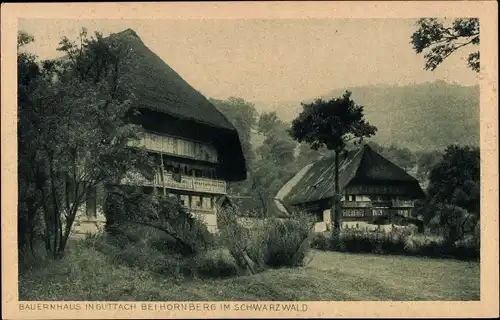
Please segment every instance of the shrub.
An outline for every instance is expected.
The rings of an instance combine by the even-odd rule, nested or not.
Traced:
[[[227,250],[221,249],[213,250],[199,255],[192,259],[191,262],[193,266],[193,271],[198,275],[202,277],[217,278],[235,276],[239,274],[238,267],[235,260]]]
[[[305,257],[310,247],[310,238],[312,231],[313,224],[309,221],[310,217],[306,215],[295,215],[288,219],[268,218],[270,219],[256,219],[246,228],[239,223],[237,219],[238,213],[232,208],[219,212],[220,224],[220,237],[219,241],[223,243],[233,257],[239,269],[255,273],[263,270],[267,267],[294,267],[302,265]]]
[[[104,254],[112,264],[122,265],[167,276],[172,276],[176,278],[181,278],[187,275],[193,275],[186,260],[182,255],[169,252],[158,251],[154,246],[151,246],[149,239],[146,237],[140,241],[131,240],[124,236],[90,235],[80,243],[82,245],[100,252]],[[138,232],[140,234],[145,234],[143,230]]]
[[[462,238],[466,232],[464,229],[466,223],[469,215],[466,210],[457,206],[451,205],[444,205],[439,208],[438,214],[439,224],[446,241],[450,244],[454,243]]]
[[[322,232],[320,233],[315,233],[311,241],[311,248],[322,250],[326,250],[330,248],[330,243],[329,234],[327,235],[326,233]]]
[[[266,223],[263,235],[264,253],[264,263],[271,267],[295,267],[303,265],[304,260],[310,248],[311,224],[306,217],[298,216],[288,219],[271,219]]]
[[[403,233],[405,232],[398,231],[387,233],[382,233],[377,239],[377,247],[380,253],[398,254],[402,254],[406,253],[407,234]]]
[[[140,190],[129,188],[116,188],[107,195],[105,210],[107,220],[106,225],[106,229],[109,234],[116,236],[124,235],[132,241],[137,241],[142,238],[142,235],[127,231],[131,225],[133,230],[140,226],[152,228],[165,234],[164,241],[161,240],[155,245],[187,255],[191,255],[208,249],[213,243],[213,236],[208,230],[204,222],[184,210],[176,200],[169,197],[153,194],[145,194]]]
[[[264,268],[263,255],[256,232],[261,228],[257,228],[251,232],[248,228],[245,228],[237,221],[238,213],[234,207],[230,207],[219,211],[218,216],[219,233],[217,242],[226,248],[227,248],[230,254],[233,258],[240,272],[246,272],[254,274]]]
[[[394,230],[390,232],[386,232],[374,231],[370,232],[358,230],[347,229],[343,229],[340,234],[331,233],[327,235],[316,235],[315,240],[316,245],[315,248],[334,251],[358,253],[369,253],[422,256],[437,258],[453,258],[465,260],[475,260],[479,258],[480,254],[480,248],[479,241],[475,236],[471,235],[460,241],[453,244],[443,239],[439,239],[434,236],[430,238],[422,235],[416,236],[404,230]],[[323,245],[324,240],[320,237],[325,237],[328,242],[327,246]]]
[[[334,246],[343,251],[353,252],[360,253],[369,253],[375,251],[375,244],[372,238],[372,234],[366,231],[351,230],[347,231],[342,232],[337,236],[333,235],[332,239],[334,242]]]

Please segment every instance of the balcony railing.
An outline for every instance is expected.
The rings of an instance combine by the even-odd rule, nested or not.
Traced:
[[[394,200],[392,201],[392,205],[393,207],[402,208],[410,208],[414,206],[414,205],[413,201],[407,200]]]
[[[166,188],[171,189],[191,191],[221,194],[226,194],[226,182],[221,180],[214,180],[210,179],[186,176],[181,176],[181,181],[176,181],[173,177],[171,173],[165,173],[164,178],[164,184]],[[122,184],[148,186],[163,187],[163,182],[160,174],[156,174],[152,180],[147,179],[142,175],[138,173],[130,173],[122,180]]]
[[[371,207],[372,205],[371,201],[343,201],[342,204],[343,207],[348,208],[352,208],[367,207]]]

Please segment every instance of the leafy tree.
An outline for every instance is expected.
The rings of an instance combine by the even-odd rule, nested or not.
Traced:
[[[286,123],[279,119],[275,111],[272,112],[264,113],[260,115],[259,119],[257,124],[258,132],[264,135],[268,135],[271,133],[282,132],[288,128],[289,124]]]
[[[63,255],[76,216],[87,195],[92,193],[99,185],[116,184],[127,171],[147,164],[145,153],[127,148],[127,142],[137,137],[140,128],[127,122],[127,117],[133,98],[127,95],[128,90],[120,83],[120,67],[126,51],[119,44],[105,39],[98,33],[90,37],[83,28],[77,43],[66,38],[61,39],[59,50],[65,53],[65,59],[39,62],[35,56],[18,51],[18,140],[20,216],[29,217],[28,229],[32,231],[37,216],[42,215],[41,227],[46,249],[56,259]],[[18,37],[19,48],[33,39],[21,32]]]
[[[437,220],[445,240],[449,244],[454,244],[458,241],[463,239],[468,234],[473,234],[478,221],[478,217],[459,206],[447,204],[438,207],[438,213]]]
[[[293,120],[291,128],[289,132],[292,137],[299,142],[304,142],[309,143],[312,149],[316,150],[324,146],[335,153],[335,194],[331,211],[334,228],[338,231],[340,228],[340,218],[341,214],[339,180],[338,176],[339,172],[339,158],[349,142],[356,144],[361,143],[364,137],[369,137],[375,134],[377,128],[369,124],[364,118],[364,107],[356,104],[351,98],[351,92],[347,91],[342,97],[326,100],[318,99],[311,103],[307,104],[302,104],[303,110],[296,119]]]
[[[479,148],[464,146],[450,145],[445,151],[441,161],[434,166],[430,174],[428,193],[432,202],[442,204],[458,206],[465,209],[469,212],[479,215],[480,195],[480,155]]]
[[[470,45],[475,46],[479,45],[480,41],[479,18],[459,18],[454,20],[450,25],[446,26],[436,18],[422,18],[417,21],[416,25],[417,29],[411,36],[411,42],[415,51],[419,54],[426,50],[428,50],[424,57],[426,61],[425,66],[425,70],[434,70],[449,56],[461,48]],[[479,72],[480,68],[480,52],[478,50],[469,54],[467,59],[468,65],[474,71]]]
[[[426,152],[421,153],[418,157],[417,164],[418,167],[417,172],[417,177],[420,181],[424,181],[428,180],[430,172],[431,172],[432,168],[440,162],[442,158],[442,152],[435,150],[434,151]]]
[[[260,133],[265,134],[269,132],[275,128],[280,121],[280,120],[277,115],[276,112],[267,112],[269,113],[265,113],[260,116],[257,125],[259,134]]]

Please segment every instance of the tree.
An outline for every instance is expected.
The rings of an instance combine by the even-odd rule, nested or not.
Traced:
[[[446,26],[435,18],[422,18],[417,21],[416,25],[417,29],[411,36],[411,42],[416,53],[419,54],[425,50],[429,50],[424,56],[426,61],[425,66],[425,70],[435,70],[445,59],[458,50],[469,45],[475,46],[479,45],[480,41],[479,18],[460,18],[453,20],[452,25]],[[480,68],[480,52],[478,50],[469,54],[467,59],[468,65],[474,71],[479,72]]]
[[[430,172],[431,172],[432,168],[440,162],[442,158],[442,152],[435,150],[434,151],[426,152],[421,153],[418,157],[417,164],[418,167],[417,172],[417,177],[420,181],[424,181],[428,180]]]
[[[129,141],[138,137],[140,127],[130,124],[127,120],[133,98],[127,94],[128,90],[120,82],[120,68],[126,54],[120,44],[104,39],[99,32],[89,38],[84,28],[79,35],[78,44],[65,37],[61,40],[59,50],[66,54],[64,59],[38,62],[35,56],[18,51],[18,140],[20,216],[29,216],[31,221],[28,225],[31,231],[36,217],[41,216],[44,242],[48,253],[55,258],[62,257],[77,213],[86,199],[99,185],[116,184],[130,169],[147,167],[146,153],[126,148]],[[21,32],[18,37],[19,48],[30,41],[30,37]]]
[[[272,195],[275,195],[279,189],[296,169],[295,157],[294,153],[296,144],[287,133],[284,128],[276,128],[268,131],[263,143],[256,151],[260,157],[251,164],[251,169],[250,178],[253,188],[257,194],[262,204],[262,212],[263,216],[267,216],[268,207],[272,200]]]
[[[281,121],[278,117],[275,111],[272,112],[264,113],[260,115],[259,119],[257,124],[258,132],[264,135],[266,135],[271,132],[279,130],[281,126],[282,127],[286,125]]]
[[[441,161],[435,165],[431,171],[429,179],[428,193],[432,203],[458,206],[465,209],[469,212],[479,216],[480,204],[480,155],[479,148],[465,146],[449,145],[446,149]]]
[[[333,224],[336,231],[340,230],[340,218],[341,214],[339,180],[339,167],[340,157],[349,142],[356,144],[361,143],[364,137],[370,137],[376,133],[377,128],[369,124],[364,118],[364,107],[356,104],[351,98],[351,92],[347,91],[342,97],[328,100],[319,99],[307,104],[302,103],[303,110],[296,119],[293,120],[291,128],[289,132],[292,137],[299,142],[304,142],[309,143],[312,149],[317,150],[323,146],[330,150],[333,150],[335,155],[335,190],[332,208],[331,212]]]

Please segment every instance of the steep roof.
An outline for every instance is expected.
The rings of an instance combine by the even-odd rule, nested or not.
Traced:
[[[126,53],[120,62],[120,82],[125,90],[131,91],[135,96],[135,107],[169,116],[180,120],[198,124],[216,131],[217,133],[214,143],[219,153],[219,159],[225,171],[224,178],[231,181],[238,181],[246,179],[246,167],[238,132],[231,122],[199,92],[190,85],[167,64],[144,44],[135,31],[128,29],[121,32],[110,35],[107,39],[119,45],[122,50]]]
[[[135,31],[128,29],[119,33],[110,35],[109,39],[117,40],[123,46],[127,53],[124,61],[121,65],[123,75],[122,79],[133,91],[141,108],[168,114],[180,118],[189,120],[219,128],[236,130],[229,120],[219,111],[200,93],[190,85],[166,63],[143,43]]]
[[[388,181],[408,184],[412,187],[415,195],[421,196],[423,193],[416,179],[407,173],[401,168],[376,152],[367,145],[355,150],[350,150],[341,160],[339,166],[339,185],[340,189],[344,189],[353,179],[364,181]],[[308,165],[301,170],[290,181],[286,183],[278,193],[276,198],[282,200],[285,204],[296,205],[332,198],[334,195],[334,180],[335,176],[334,171],[334,158],[330,157],[328,158],[319,160]]]

